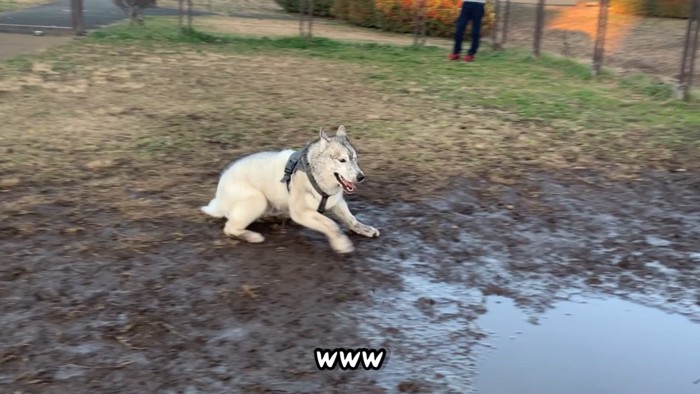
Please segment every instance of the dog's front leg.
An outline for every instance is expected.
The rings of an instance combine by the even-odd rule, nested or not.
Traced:
[[[372,238],[379,237],[380,233],[376,228],[362,223],[352,214],[345,200],[341,198],[331,209],[331,212],[346,226],[352,231],[363,236]]]
[[[327,238],[332,248],[337,252],[342,254],[346,253],[350,253],[354,251],[354,246],[348,236],[342,232],[339,226],[331,219],[321,214],[309,206],[306,200],[307,194],[303,187],[295,182],[292,182],[290,194],[289,213],[292,220],[301,225],[324,234]]]
[[[312,209],[305,208],[299,209],[290,207],[290,215],[292,220],[301,225],[324,234],[328,239],[331,246],[335,251],[342,254],[346,253],[350,253],[354,251],[354,247],[351,240],[343,233],[338,225],[334,221]]]

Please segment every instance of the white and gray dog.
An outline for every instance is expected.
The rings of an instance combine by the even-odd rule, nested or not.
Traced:
[[[301,225],[324,234],[335,252],[348,253],[354,251],[353,243],[334,221],[323,214],[327,209],[352,231],[367,237],[379,237],[379,230],[358,221],[350,211],[342,193],[353,193],[356,189],[355,184],[363,181],[365,177],[357,162],[357,153],[349,141],[345,127],[341,125],[334,136],[330,137],[321,129],[317,140],[311,142],[302,150],[265,151],[246,156],[231,163],[224,170],[220,178],[215,197],[208,205],[201,208],[204,213],[217,218],[227,217],[224,233],[252,243],[264,242],[262,234],[245,229],[262,216],[282,213]]]

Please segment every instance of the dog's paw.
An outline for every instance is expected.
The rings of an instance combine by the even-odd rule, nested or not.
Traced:
[[[381,235],[380,234],[379,230],[371,226],[363,224],[358,224],[358,225],[353,231],[357,233],[366,237],[373,238],[379,237]]]
[[[353,243],[347,236],[343,236],[336,239],[331,242],[331,246],[335,252],[342,254],[352,253],[355,249]]]
[[[226,230],[225,228],[224,233],[228,236],[232,236],[242,240],[249,243],[261,243],[265,241],[264,236],[259,233],[248,230],[238,231],[234,232]]]
[[[239,237],[250,243],[261,243],[265,240],[264,236],[259,233],[251,231],[247,231],[239,235]]]

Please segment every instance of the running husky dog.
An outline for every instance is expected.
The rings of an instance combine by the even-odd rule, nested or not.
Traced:
[[[321,129],[317,140],[310,142],[304,149],[297,151],[291,150],[259,152],[234,161],[225,168],[219,180],[215,197],[208,205],[201,208],[204,213],[217,218],[227,217],[224,233],[251,243],[264,242],[262,234],[245,229],[260,217],[280,212],[288,216],[296,223],[324,234],[335,252],[348,253],[354,251],[353,243],[334,221],[322,214],[327,209],[352,231],[367,237],[379,237],[379,230],[358,221],[350,211],[342,193],[354,193],[357,184],[366,178],[357,163],[357,153],[348,138],[345,127],[341,125],[334,136],[330,137]]]

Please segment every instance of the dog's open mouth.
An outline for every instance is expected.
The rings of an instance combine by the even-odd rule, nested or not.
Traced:
[[[352,193],[356,190],[356,186],[351,182],[346,179],[341,175],[337,173],[334,173],[335,176],[337,180],[341,186],[344,192],[348,193]]]

